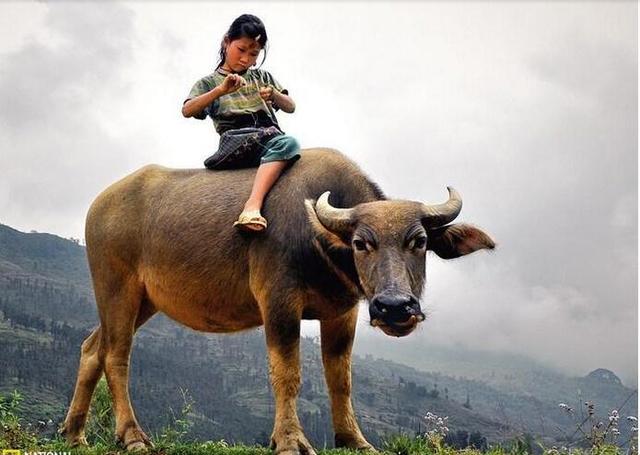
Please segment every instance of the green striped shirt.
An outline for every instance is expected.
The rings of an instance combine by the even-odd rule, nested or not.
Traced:
[[[212,118],[216,131],[220,134],[227,130],[251,126],[278,126],[274,109],[265,102],[259,95],[259,89],[268,86],[284,94],[289,94],[270,73],[261,69],[250,69],[240,75],[247,81],[247,85],[231,93],[221,96],[201,112],[193,117],[203,120],[207,115]],[[208,92],[223,82],[228,73],[218,69],[212,73],[202,78],[194,84],[185,102],[200,95]]]

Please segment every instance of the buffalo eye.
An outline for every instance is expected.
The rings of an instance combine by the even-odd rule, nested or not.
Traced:
[[[422,236],[420,236],[412,239],[408,246],[410,250],[418,250],[423,249],[426,245],[426,241],[427,241],[426,237]]]
[[[366,251],[367,249],[367,245],[365,241],[360,239],[354,239],[353,241],[353,245],[356,250],[359,251]]]

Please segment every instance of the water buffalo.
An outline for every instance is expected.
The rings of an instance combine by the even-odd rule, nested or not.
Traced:
[[[231,226],[250,191],[255,169],[227,171],[173,170],[151,164],[108,187],[91,205],[86,222],[86,246],[101,325],[83,342],[76,388],[62,430],[70,444],[86,444],[84,428],[91,397],[97,382],[104,370],[113,399],[117,439],[129,450],[152,444],[135,419],[128,392],[128,370],[132,339],[136,330],[158,311],[195,330],[210,332],[234,332],[264,325],[275,399],[275,426],[270,440],[279,453],[315,453],[302,431],[295,407],[300,384],[299,340],[301,319],[320,320],[322,356],[330,398],[336,446],[372,449],[358,428],[351,401],[351,353],[360,299],[368,299],[371,323],[392,336],[407,336],[424,318],[419,301],[424,282],[426,249],[444,258],[452,258],[495,246],[488,234],[466,224],[449,224],[461,210],[461,198],[451,187],[448,202],[436,206],[401,200],[387,200],[380,189],[352,162],[332,149],[306,149],[300,160],[279,179],[267,198],[263,212],[269,221],[269,228],[259,236],[239,232]]]

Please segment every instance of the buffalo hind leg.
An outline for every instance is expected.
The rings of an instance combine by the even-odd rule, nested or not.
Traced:
[[[84,430],[91,401],[96,385],[104,370],[105,356],[106,352],[103,329],[99,325],[82,344],[80,364],[74,394],[64,423],[60,431],[65,437],[68,443],[73,446],[82,445],[87,445]],[[157,311],[147,299],[142,299],[135,321],[134,330],[136,330],[152,317]]]
[[[276,454],[283,455],[305,454],[312,455],[316,453],[304,434],[296,411],[296,401],[300,387],[300,361],[299,350],[301,302],[292,293],[281,297],[269,296],[258,297],[264,322],[270,369],[270,376],[275,398],[275,412],[274,427],[271,439],[271,445]]]
[[[102,360],[100,355],[101,333],[101,328],[97,327],[84,341],[81,348],[81,355],[77,379],[74,394],[67,415],[60,431],[65,437],[70,446],[87,445],[84,430],[93,393],[97,383],[103,371]]]
[[[372,445],[368,443],[362,434],[355,417],[351,399],[351,353],[355,332],[358,308],[356,306],[343,316],[330,320],[324,320],[320,322],[321,330],[321,348],[325,375],[330,397],[336,448],[341,447],[347,447],[352,449],[375,450]]]
[[[104,323],[104,369],[113,402],[116,440],[127,450],[138,450],[152,445],[151,441],[143,431],[137,421],[132,407],[128,389],[130,356],[133,339],[139,316],[149,318],[155,311],[150,302],[145,297],[144,285],[134,276],[129,278],[101,311],[101,318]]]

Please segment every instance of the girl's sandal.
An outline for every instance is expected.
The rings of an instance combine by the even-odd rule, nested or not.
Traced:
[[[252,211],[243,211],[239,216],[238,220],[234,222],[233,226],[241,230],[246,231],[257,232],[265,230],[267,227],[267,222],[265,218],[261,216],[260,210],[254,210]]]

